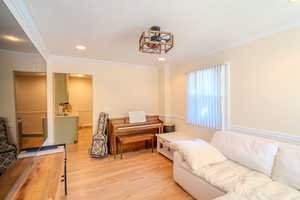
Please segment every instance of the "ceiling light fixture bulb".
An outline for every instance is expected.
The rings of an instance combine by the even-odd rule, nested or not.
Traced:
[[[161,61],[165,61],[165,58],[161,57],[159,57],[158,60]]]
[[[81,50],[85,50],[86,48],[87,47],[80,45],[78,45],[77,44],[76,49]]]
[[[16,42],[20,42],[21,40],[21,39],[14,36],[9,35],[5,35],[4,38],[8,40]]]

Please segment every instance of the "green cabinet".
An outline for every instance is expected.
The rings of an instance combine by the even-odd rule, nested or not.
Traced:
[[[56,73],[55,76],[55,105],[57,105],[61,103],[64,103],[69,101],[68,86],[68,75],[66,74]]]
[[[54,133],[55,144],[64,144],[62,143],[68,144],[72,144],[78,141],[78,116],[56,116],[55,121],[55,135]]]

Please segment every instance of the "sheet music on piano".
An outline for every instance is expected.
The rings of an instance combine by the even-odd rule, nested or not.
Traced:
[[[130,112],[129,113],[129,123],[135,123],[146,122],[146,113],[143,111],[132,111]]]

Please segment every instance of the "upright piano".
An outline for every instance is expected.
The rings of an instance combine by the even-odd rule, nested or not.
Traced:
[[[154,133],[152,134],[158,133],[162,133],[163,129],[163,123],[159,118],[159,116],[146,116],[146,122],[134,123],[129,123],[129,117],[119,118],[115,118],[109,119],[109,143],[110,147],[109,147],[111,155],[112,154],[114,154],[118,152],[117,145],[116,136],[119,135],[138,134],[149,133]],[[133,148],[130,149],[134,149],[134,146]]]

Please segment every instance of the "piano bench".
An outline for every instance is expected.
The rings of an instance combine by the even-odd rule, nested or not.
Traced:
[[[117,140],[119,145],[120,145],[119,147],[121,155],[121,160],[123,157],[123,145],[126,144],[138,142],[147,141],[151,140],[152,149],[152,153],[153,153],[154,143],[154,134],[149,133],[145,133],[143,134],[125,135],[121,135],[117,136]]]

